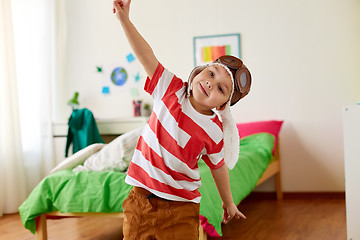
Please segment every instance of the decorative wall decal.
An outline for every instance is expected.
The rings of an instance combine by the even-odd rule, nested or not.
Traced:
[[[124,68],[120,67],[117,67],[112,71],[111,76],[111,80],[115,85],[119,86],[123,86],[126,82],[128,77],[128,73],[127,72]]]

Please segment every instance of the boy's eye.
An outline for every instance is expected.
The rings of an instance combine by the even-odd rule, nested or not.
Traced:
[[[210,76],[213,77],[214,77],[214,74],[211,70],[210,72]]]
[[[221,93],[224,93],[223,89],[220,85],[218,88]]]

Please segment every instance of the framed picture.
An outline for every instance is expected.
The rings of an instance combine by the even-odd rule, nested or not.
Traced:
[[[202,36],[194,37],[193,41],[194,43],[194,62],[195,66],[201,65],[212,61],[223,55],[232,55],[236,57],[241,58],[240,53],[240,34],[223,34],[225,35]]]

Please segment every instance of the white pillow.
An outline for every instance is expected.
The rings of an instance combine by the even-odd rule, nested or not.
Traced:
[[[80,165],[73,169],[73,171],[106,171],[110,170],[121,171],[123,172],[127,170],[131,161],[134,152],[138,141],[142,131],[144,127],[142,127],[130,131],[118,137],[108,144],[98,152],[95,153],[86,160],[83,165]]]
[[[71,169],[80,164],[81,164],[92,155],[102,149],[106,144],[99,143],[95,143],[84,148],[75,153],[61,162],[54,168],[51,170],[50,174],[51,174],[58,171],[66,169]]]

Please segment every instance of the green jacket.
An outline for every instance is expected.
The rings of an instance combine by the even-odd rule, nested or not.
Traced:
[[[72,148],[74,153],[94,143],[104,143],[104,142],[98,130],[96,122],[91,111],[86,108],[81,109],[74,109],[69,119],[68,123],[69,129],[68,127],[68,132],[65,153],[65,157],[68,157],[68,153],[70,145],[73,144]]]

